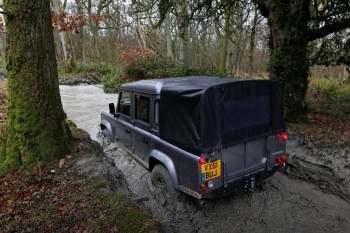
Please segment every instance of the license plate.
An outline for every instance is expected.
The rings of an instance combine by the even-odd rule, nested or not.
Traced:
[[[218,160],[214,161],[207,163],[203,165],[201,165],[201,176],[203,181],[207,181],[221,176],[221,160]]]

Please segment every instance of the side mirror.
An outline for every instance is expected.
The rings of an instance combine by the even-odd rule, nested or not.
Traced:
[[[112,114],[114,116],[116,112],[115,106],[114,103],[110,103],[109,106],[109,110],[110,114]]]

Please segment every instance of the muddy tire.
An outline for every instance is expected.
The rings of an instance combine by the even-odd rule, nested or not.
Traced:
[[[178,191],[175,189],[172,181],[168,171],[163,165],[159,164],[158,164],[153,168],[150,179],[153,191],[156,196],[163,197],[161,196],[168,198],[173,199],[178,197]]]

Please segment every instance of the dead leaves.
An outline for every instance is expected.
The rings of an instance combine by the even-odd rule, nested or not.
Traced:
[[[336,118],[326,114],[309,114],[309,123],[288,124],[288,131],[291,133],[295,133],[304,137],[304,143],[308,145],[318,146],[327,145],[350,145],[350,125],[348,124],[348,120]]]
[[[87,189],[83,180],[78,180],[70,169],[74,161],[72,155],[67,155],[62,159],[57,162],[57,170],[50,168],[42,168],[41,174],[27,175],[18,172],[10,174],[6,177],[0,178],[0,220],[1,232],[26,232],[25,225],[32,232],[89,232],[98,225],[100,229],[108,229],[115,224],[113,219],[108,217],[111,212],[101,201],[91,194],[91,190]],[[50,170],[55,170],[54,174]]]
[[[58,166],[61,170],[62,169],[65,163],[65,161],[66,160],[63,159],[59,160]]]

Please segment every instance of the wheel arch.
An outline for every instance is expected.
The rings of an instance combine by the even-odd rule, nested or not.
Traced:
[[[107,134],[107,137],[112,138],[113,138],[113,129],[111,123],[107,122],[109,121],[103,120],[102,120],[100,124],[101,131],[102,130],[106,130]]]
[[[162,165],[167,169],[172,181],[175,188],[178,189],[179,189],[179,185],[176,171],[175,166],[172,160],[169,156],[162,152],[158,150],[152,150],[150,154],[149,161],[149,169],[152,170],[157,164],[161,164]]]

